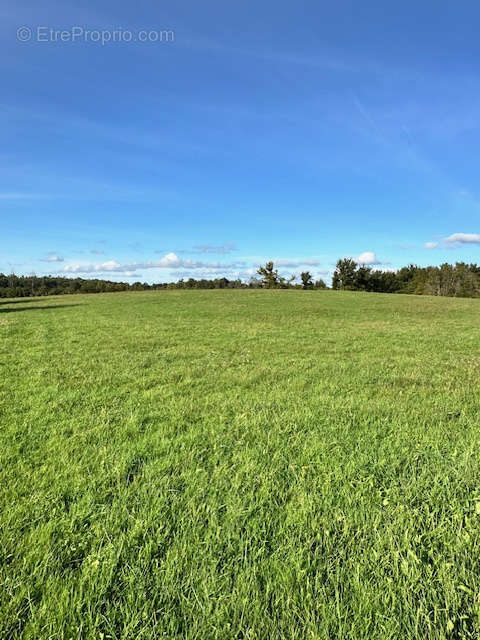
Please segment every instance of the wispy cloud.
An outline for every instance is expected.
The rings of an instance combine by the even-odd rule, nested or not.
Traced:
[[[353,103],[356,109],[374,132],[376,136],[381,137],[377,124],[367,109],[361,101],[356,93],[352,92]]]
[[[46,257],[41,259],[42,262],[54,263],[57,262],[64,262],[64,258],[57,254],[52,252],[53,253],[49,253]]]
[[[315,55],[306,55],[294,52],[276,51],[272,51],[268,49],[262,49],[242,47],[236,47],[205,40],[195,39],[185,40],[180,43],[184,46],[194,49],[207,52],[220,53],[254,58],[280,64],[287,64],[326,69],[341,72],[350,72],[359,70],[358,61],[348,60],[343,59],[328,52],[319,53]]]
[[[451,236],[446,237],[439,241],[429,241],[424,244],[424,249],[433,249],[442,247],[451,249],[453,248],[457,248],[468,245],[480,245],[480,234],[456,232],[450,235]]]
[[[174,249],[175,254],[214,254],[225,255],[237,250],[237,247],[234,243],[228,242],[221,245],[207,244],[195,245],[188,249]],[[158,249],[154,252],[158,253],[162,253],[166,250]]]
[[[303,266],[318,266],[321,264],[318,260],[305,258],[305,259],[298,258],[296,259],[285,259],[279,258],[281,259],[274,260],[274,266],[282,268],[297,268]]]
[[[223,254],[228,254],[237,249],[236,244],[228,242],[221,245],[212,245],[208,244],[204,245],[196,245],[192,247],[192,251],[195,253]]]

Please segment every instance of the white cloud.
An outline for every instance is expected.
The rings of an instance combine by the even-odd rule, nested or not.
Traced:
[[[423,244],[425,249],[434,249],[442,246],[446,249],[451,249],[465,245],[480,245],[480,234],[464,233],[457,232],[450,235],[451,236],[446,237],[439,241],[430,241]]]
[[[188,259],[180,256],[173,252],[166,254],[158,260],[143,262],[122,263],[116,260],[108,260],[101,262],[69,261],[63,268],[61,273],[72,275],[77,274],[81,275],[91,274],[97,277],[101,275],[107,276],[117,274],[124,276],[139,276],[137,272],[145,270],[170,270],[170,275],[165,277],[189,277],[194,270],[196,278],[208,276],[213,277],[225,276],[229,278],[239,277],[246,278],[256,274],[257,264],[264,263],[258,258],[254,260],[250,258],[232,262],[212,262]],[[287,275],[286,269],[316,267],[322,265],[318,260],[311,258],[299,258],[295,259],[279,258],[274,260],[275,267],[279,268],[283,275]],[[159,273],[155,278],[163,278]],[[328,272],[318,272],[323,274]]]
[[[85,263],[79,262],[67,264],[64,268],[64,272],[73,273],[97,273],[104,272],[133,273],[140,269],[172,269],[195,270],[207,269],[219,271],[227,271],[236,268],[242,268],[246,265],[242,262],[225,264],[217,262],[212,263],[179,258],[175,253],[171,252],[162,257],[160,260],[154,261],[122,264],[114,260],[111,260],[100,263]]]
[[[89,273],[124,272],[130,271],[127,267],[123,268],[118,262],[112,260],[101,263],[93,264],[76,262],[68,264],[64,267],[63,271],[67,273]]]
[[[443,240],[447,244],[480,244],[480,234],[462,233],[455,233]]]
[[[355,260],[356,264],[369,265],[375,265],[386,264],[380,262],[374,252],[367,251],[360,254]]]

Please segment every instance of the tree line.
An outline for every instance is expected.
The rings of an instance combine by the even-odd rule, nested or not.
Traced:
[[[0,274],[0,298],[41,296],[82,293],[93,293],[173,289],[301,289],[305,290],[326,289],[328,285],[321,279],[315,280],[309,271],[302,272],[298,278],[294,275],[288,278],[281,275],[271,260],[263,266],[259,267],[255,275],[247,282],[240,279],[229,279],[225,277],[213,279],[181,279],[177,281],[151,284],[144,282],[127,283],[98,279],[73,278],[50,276],[22,276]],[[352,259],[346,258],[337,261],[332,280],[331,289],[342,290],[461,297],[480,297],[480,265],[458,262],[453,265],[446,263],[439,266],[420,267],[412,264],[395,271],[381,270],[358,264]]]
[[[439,266],[420,267],[412,264],[395,271],[381,270],[358,264],[352,259],[346,258],[338,261],[332,280],[332,288],[336,289],[390,293],[399,293],[459,297],[480,297],[480,266],[474,263],[457,262],[453,265],[446,263]]]
[[[150,284],[145,282],[136,282],[132,283],[111,281],[102,279],[92,279],[49,276],[19,276],[12,274],[7,275],[0,273],[0,298],[45,296],[54,295],[84,293],[97,293],[127,291],[138,291],[172,289],[236,289],[269,288],[327,288],[325,283],[321,280],[314,281],[308,272],[301,274],[302,284],[294,283],[295,276],[286,279],[279,275],[272,262],[268,262],[265,266],[258,269],[256,276],[251,277],[248,283],[240,279],[230,279],[223,277],[212,279],[181,279],[175,282],[167,282]]]
[[[96,293],[169,289],[186,289],[199,288],[204,289],[237,288],[249,286],[239,280],[229,280],[225,278],[219,278],[214,280],[204,279],[196,280],[192,278],[186,281],[182,279],[176,282],[170,282],[150,284],[145,282],[136,282],[132,283],[111,281],[102,279],[71,278],[51,276],[17,276],[13,274],[7,275],[0,273],[0,297],[26,297],[84,293]]]

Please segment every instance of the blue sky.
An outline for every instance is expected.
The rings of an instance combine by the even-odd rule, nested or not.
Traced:
[[[296,2],[144,2],[28,2],[8,0],[0,9],[1,128],[0,167],[0,272],[65,274],[121,280],[164,281],[183,277],[248,276],[262,260],[275,259],[284,274],[308,269],[327,280],[338,257],[350,256],[391,269],[413,262],[421,265],[460,261],[480,261],[480,191],[478,161],[480,144],[480,6],[475,2]],[[139,32],[171,30],[174,35],[168,42],[139,42]],[[85,31],[111,33],[131,32],[103,45]],[[49,29],[70,33],[77,28],[76,40],[50,35]],[[30,28],[28,42],[17,39],[18,28]]]

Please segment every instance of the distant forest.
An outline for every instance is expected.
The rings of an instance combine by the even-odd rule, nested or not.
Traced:
[[[264,266],[259,268],[256,275],[246,282],[239,279],[231,280],[225,277],[213,279],[181,279],[176,282],[150,284],[139,282],[130,283],[96,279],[71,278],[51,276],[21,276],[0,274],[0,298],[41,296],[67,294],[174,289],[242,289],[273,288],[314,290],[328,288],[323,280],[315,280],[308,271],[302,272],[299,278],[295,276],[288,278],[281,276],[275,268],[273,262],[269,262]],[[480,265],[458,262],[454,265],[445,263],[440,266],[420,267],[412,264],[396,271],[380,270],[358,264],[349,257],[338,261],[333,275],[331,289],[344,290],[458,297],[480,297]]]

